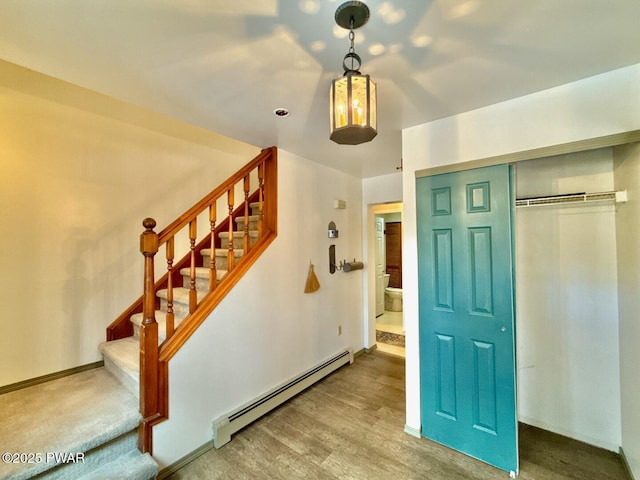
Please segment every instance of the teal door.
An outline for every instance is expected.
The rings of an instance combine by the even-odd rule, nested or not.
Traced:
[[[418,236],[421,411],[422,432],[424,436],[516,475],[518,471],[515,365],[515,346],[512,221],[514,204],[511,171],[507,164],[491,167],[420,178],[416,182]]]

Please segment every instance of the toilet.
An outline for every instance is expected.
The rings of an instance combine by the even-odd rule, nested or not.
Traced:
[[[402,289],[398,288],[389,287],[390,274],[384,274],[385,298],[385,310],[389,311],[400,312],[403,310],[402,305]]]

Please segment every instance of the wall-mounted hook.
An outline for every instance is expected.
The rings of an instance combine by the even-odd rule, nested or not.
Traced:
[[[346,262],[348,261],[341,262],[341,266],[343,271],[345,272],[349,272],[355,270],[359,270],[363,269],[364,266],[363,262],[356,261],[354,257],[353,262]]]

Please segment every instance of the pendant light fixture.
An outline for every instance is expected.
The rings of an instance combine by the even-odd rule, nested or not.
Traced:
[[[332,82],[330,92],[330,139],[339,144],[356,145],[371,141],[377,134],[377,108],[376,85],[368,75],[362,75],[359,70],[361,66],[361,59],[354,49],[354,30],[366,24],[369,18],[369,7],[360,1],[348,1],[337,8],[335,15],[335,21],[341,27],[349,30],[350,48],[343,61],[344,75]]]

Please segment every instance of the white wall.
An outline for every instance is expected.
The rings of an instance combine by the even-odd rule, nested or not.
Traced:
[[[367,265],[375,265],[375,244],[374,205],[389,203],[402,202],[402,172],[392,174],[362,179],[362,214],[365,221],[363,225],[362,233],[363,255]],[[376,299],[375,268],[368,269],[365,265],[365,275],[363,287],[363,314],[365,319],[364,344],[367,349],[376,344],[376,331],[375,327],[376,309]]]
[[[633,130],[640,128],[640,66],[635,65],[534,94],[404,130],[403,135],[403,163],[404,233],[403,244],[403,295],[406,336],[407,410],[407,426],[414,429],[420,429],[420,405],[417,289],[411,289],[406,286],[418,284],[415,202],[415,172],[423,169],[582,140]]]
[[[142,293],[142,257],[139,251],[139,236],[143,229],[140,221],[147,216],[155,217],[159,225],[165,225],[258,153],[259,149],[114,100],[0,60],[0,254],[3,270],[0,280],[0,303],[3,313],[0,319],[0,385],[5,385],[101,360],[97,345],[105,339],[105,328]]]
[[[516,208],[516,321],[518,365],[518,415],[520,421],[617,452],[621,444],[620,423],[620,394],[616,241],[616,205],[610,203],[575,206],[553,206]],[[516,169],[516,197],[523,198],[580,192],[600,192],[614,190],[612,149],[597,150],[517,163]]]
[[[357,351],[363,348],[362,280],[364,271],[329,273],[328,247],[335,243],[337,259],[360,259],[362,244],[361,180],[298,157],[281,150],[278,159],[278,237],[246,275],[170,362],[169,419],[154,428],[154,457],[165,467],[212,440],[212,421],[333,355],[349,345]],[[303,294],[310,261],[314,263],[321,289],[311,294]],[[339,239],[329,239],[326,231],[330,221],[335,221],[339,231]],[[346,210],[333,209],[334,199],[347,200]],[[342,325],[342,336],[338,335],[338,325]]]
[[[638,368],[640,361],[640,288],[640,144],[637,143],[614,148],[614,172],[616,189],[627,189],[629,198],[628,202],[619,206],[617,212],[617,232],[620,334],[621,394],[622,418],[622,446],[626,457],[636,479],[640,479],[640,383],[638,375]]]

